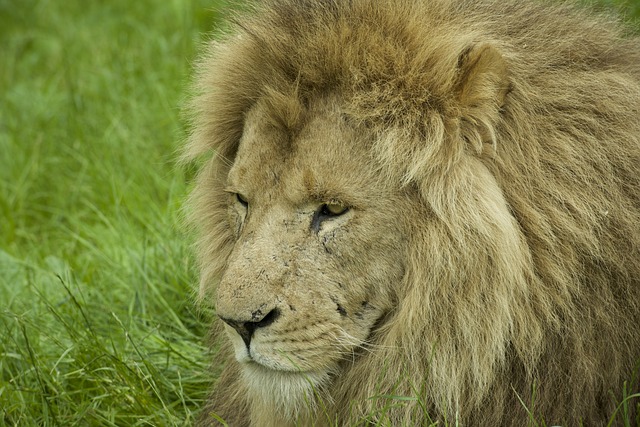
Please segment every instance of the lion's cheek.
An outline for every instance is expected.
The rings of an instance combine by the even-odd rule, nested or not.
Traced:
[[[321,331],[317,327],[313,338],[305,338],[303,333],[298,336],[285,334],[276,336],[274,335],[261,337],[257,336],[250,349],[251,360],[267,368],[279,371],[290,372],[320,372],[330,370],[335,366],[340,354],[335,341],[334,327],[327,327],[325,331]]]

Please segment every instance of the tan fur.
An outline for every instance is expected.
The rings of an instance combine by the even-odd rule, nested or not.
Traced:
[[[212,42],[197,66],[196,93],[192,101],[193,131],[184,158],[205,157],[192,197],[192,221],[198,225],[202,300],[214,302],[219,316],[241,322],[257,321],[268,312],[280,314],[272,324],[255,330],[249,350],[235,330],[217,320],[212,337],[223,345],[215,362],[223,370],[200,423],[217,424],[213,412],[233,426],[349,425],[365,418],[397,425],[425,425],[430,420],[470,426],[523,426],[531,415],[551,425],[602,425],[620,400],[625,380],[632,391],[640,388],[633,371],[640,358],[640,45],[612,20],[568,5],[516,0],[267,0],[239,17],[221,41]],[[347,212],[313,223],[321,207],[328,203]],[[392,401],[391,395],[418,398]]]

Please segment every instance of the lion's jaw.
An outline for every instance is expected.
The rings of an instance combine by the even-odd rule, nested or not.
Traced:
[[[318,398],[324,406],[330,398],[325,391],[326,384],[330,382],[331,373],[327,372],[303,373],[282,371],[265,368],[255,363],[244,363],[242,371],[242,380],[245,384],[247,393],[252,403],[252,411],[265,413],[262,415],[254,414],[253,419],[273,419],[275,425],[281,425],[285,422],[293,422],[311,418],[318,408]]]
[[[400,198],[388,192],[381,179],[362,169],[360,164],[367,151],[354,144],[344,144],[344,138],[357,138],[346,129],[336,111],[313,112],[313,118],[293,137],[284,130],[276,128],[259,104],[249,113],[238,153],[229,172],[226,190],[229,194],[229,227],[233,230],[235,243],[217,290],[216,308],[218,316],[226,322],[227,333],[234,347],[236,359],[242,366],[242,378],[255,404],[269,407],[287,418],[298,417],[303,407],[313,407],[313,400],[340,371],[341,366],[349,363],[366,343],[376,324],[392,307],[394,289],[403,278],[403,264],[397,261],[403,248],[399,222],[394,220],[390,213],[397,209]],[[327,215],[326,204],[345,207],[343,212]],[[327,138],[327,129],[334,133]]]

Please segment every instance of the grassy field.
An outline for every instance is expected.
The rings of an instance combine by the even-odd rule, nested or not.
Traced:
[[[189,172],[175,167],[176,151],[186,132],[179,113],[189,79],[190,65],[203,34],[215,25],[219,3],[209,0],[170,0],[163,2],[120,0],[99,1],[0,0],[0,410],[0,426],[191,425],[212,380],[208,367],[209,354],[204,344],[209,314],[196,310],[193,300],[194,268],[180,213],[189,181]],[[626,6],[631,15],[640,13],[640,0]]]
[[[80,0],[1,0],[0,9],[0,317],[0,425],[190,425],[209,385],[207,350],[204,346],[207,316],[194,308],[192,296],[196,279],[186,239],[180,225],[180,209],[189,177],[175,167],[175,151],[185,135],[179,112],[200,36],[215,24],[212,1],[180,0],[163,2],[116,0],[89,2]]]

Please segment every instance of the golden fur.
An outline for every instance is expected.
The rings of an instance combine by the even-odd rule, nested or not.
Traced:
[[[523,426],[531,415],[551,425],[602,425],[620,400],[625,380],[628,390],[638,391],[637,365],[640,354],[640,43],[612,19],[581,10],[573,5],[514,0],[267,0],[240,14],[222,40],[212,42],[197,66],[196,91],[191,104],[193,131],[184,158],[205,158],[192,197],[192,217],[199,230],[200,293],[228,323],[214,322],[213,337],[222,344],[215,366],[223,370],[201,419],[203,425],[216,424],[214,413],[233,426],[354,424],[359,420],[386,420],[393,425],[425,425],[430,420],[470,426]],[[249,325],[254,330],[249,347],[230,325]]]

